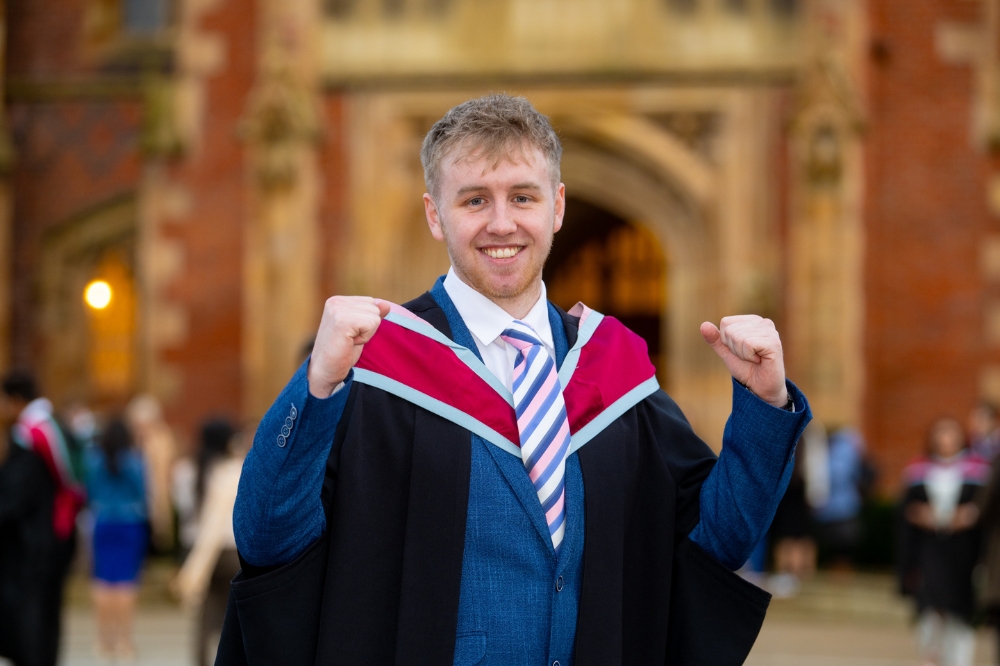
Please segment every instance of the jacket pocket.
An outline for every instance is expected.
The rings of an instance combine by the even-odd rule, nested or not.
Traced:
[[[474,666],[482,661],[486,653],[486,640],[487,636],[485,632],[477,631],[472,632],[466,632],[457,634],[456,638],[454,666]]]

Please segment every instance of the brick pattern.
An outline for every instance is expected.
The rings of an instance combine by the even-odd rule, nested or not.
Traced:
[[[343,93],[333,92],[324,97],[322,109],[324,134],[319,152],[320,192],[320,202],[318,231],[320,240],[319,272],[320,276],[320,296],[324,299],[339,293],[338,262],[344,247],[343,231],[346,227],[348,211],[347,188],[347,160],[345,102]]]
[[[140,111],[138,103],[128,101],[92,102],[14,103],[9,108],[11,130],[17,156],[12,182],[14,195],[12,221],[13,246],[18,249],[13,256],[12,307],[12,360],[15,365],[35,367],[40,354],[36,302],[36,275],[43,235],[78,213],[135,190],[141,170],[137,146]]]
[[[236,130],[255,71],[255,4],[249,0],[229,0],[220,2],[201,15],[199,29],[224,42],[224,69],[204,80],[205,108],[212,110],[204,115],[199,144],[190,153],[171,167],[168,175],[173,184],[186,192],[190,199],[189,212],[175,219],[162,231],[165,238],[178,241],[185,257],[184,271],[166,288],[166,298],[186,309],[188,325],[186,340],[163,351],[163,359],[180,373],[181,387],[176,400],[166,406],[165,415],[185,441],[192,441],[203,418],[217,413],[237,418],[242,412],[242,375],[241,332],[243,311],[242,276],[242,243],[248,197],[243,148]]]
[[[7,75],[11,78],[36,78],[51,79],[58,76],[80,73],[89,69],[84,48],[84,32],[82,28],[88,0],[7,0],[6,5],[8,23],[7,38]]]
[[[864,430],[873,455],[884,473],[882,488],[894,493],[903,464],[923,450],[924,435],[931,421],[944,414],[964,419],[978,396],[980,367],[997,352],[985,349],[983,330],[984,287],[979,270],[979,245],[988,229],[997,225],[989,216],[987,191],[989,163],[973,146],[971,126],[974,73],[968,65],[946,64],[935,49],[934,27],[942,22],[979,22],[980,4],[961,0],[873,0],[870,5],[871,35],[880,48],[872,54],[868,73],[869,125],[866,144],[866,373]]]

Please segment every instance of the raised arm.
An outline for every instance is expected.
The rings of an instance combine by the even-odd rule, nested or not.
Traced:
[[[766,533],[788,485],[793,470],[795,445],[812,416],[805,398],[790,381],[786,386],[794,405],[794,412],[776,408],[768,404],[734,381],[733,392],[733,410],[724,432],[722,449],[715,467],[702,484],[699,495],[700,521],[690,534],[690,538],[718,561],[735,571],[745,563],[756,545]]]
[[[243,467],[233,518],[237,548],[246,563],[259,567],[272,567],[292,561],[322,534],[326,527],[321,494],[327,459],[351,389],[351,369],[360,356],[363,346],[374,334],[389,308],[384,302],[364,297],[333,297],[327,301],[311,358],[303,364],[261,421]]]
[[[701,486],[699,497],[700,521],[690,534],[691,539],[720,562],[733,569],[740,567],[766,532],[788,484],[794,463],[794,446],[812,416],[806,399],[785,376],[781,342],[772,321],[753,315],[723,318],[719,328],[707,322],[701,326],[702,335],[725,363],[734,379],[733,410],[724,433],[722,450],[717,464]]]

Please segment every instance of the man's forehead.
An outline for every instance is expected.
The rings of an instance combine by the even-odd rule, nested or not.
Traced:
[[[509,142],[495,146],[470,139],[452,148],[445,157],[443,162],[446,167],[461,165],[467,165],[479,170],[484,175],[499,168],[506,163],[507,165],[533,167],[546,164],[545,156],[539,148],[527,141]]]

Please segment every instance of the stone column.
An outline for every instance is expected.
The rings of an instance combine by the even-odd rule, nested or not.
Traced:
[[[243,340],[245,415],[252,420],[261,417],[302,360],[302,348],[314,335],[322,310],[323,297],[319,292],[317,229],[319,182],[316,149],[319,126],[318,102],[319,58],[318,39],[319,3],[315,0],[261,0],[259,16],[260,61],[256,83],[250,96],[242,128],[249,156],[251,213],[244,237],[244,310]]]
[[[7,27],[6,10],[6,0],[0,0],[0,371],[5,370],[11,361],[11,327],[12,253],[12,192],[10,184],[10,177],[14,160],[14,154],[7,124],[5,104],[6,38]]]
[[[852,60],[859,43],[857,17],[862,14],[864,3],[817,0],[809,5],[811,43],[816,47],[799,81],[797,107],[791,128],[791,215],[788,239],[788,341],[789,371],[810,398],[816,418],[825,423],[859,426],[863,386],[863,258],[862,215],[863,157],[860,136],[864,124]]]

